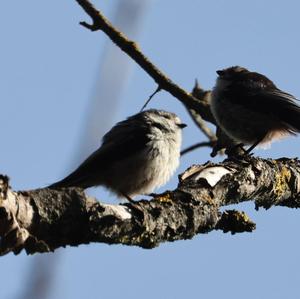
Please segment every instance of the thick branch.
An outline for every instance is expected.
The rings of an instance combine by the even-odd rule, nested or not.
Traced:
[[[246,161],[227,160],[219,164],[208,163],[191,167],[180,176],[178,189],[156,196],[150,201],[142,200],[138,202],[115,205],[107,205],[88,197],[80,190],[73,188],[56,191],[47,188],[23,192],[14,192],[9,188],[7,177],[1,176],[0,181],[0,234],[1,238],[0,249],[1,254],[5,254],[11,251],[18,254],[23,248],[28,253],[52,251],[59,247],[63,247],[67,245],[75,246],[92,242],[103,242],[109,244],[119,244],[134,245],[146,248],[153,248],[163,242],[191,238],[199,233],[206,233],[212,230],[217,229],[234,233],[255,230],[255,224],[243,213],[235,211],[226,211],[220,214],[219,207],[251,200],[255,202],[256,208],[263,207],[268,208],[275,205],[280,205],[295,208],[300,206],[299,188],[300,176],[300,162],[296,159],[290,160],[286,159],[268,160],[250,158]]]

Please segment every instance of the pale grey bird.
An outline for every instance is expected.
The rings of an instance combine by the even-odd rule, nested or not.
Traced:
[[[300,132],[300,107],[297,105],[295,97],[277,88],[275,84],[264,75],[254,72],[249,71],[242,67],[237,66],[217,71],[218,76],[216,84],[212,92],[211,103],[211,110],[218,124],[225,133],[234,140],[245,145],[251,145],[247,152],[248,154],[259,144],[264,144],[283,137],[287,135],[294,135]]]
[[[149,194],[155,189],[165,184],[170,178],[179,165],[180,151],[182,135],[181,131],[186,125],[182,123],[178,116],[172,113],[161,110],[150,109],[134,115],[116,124],[109,132],[104,135],[102,145],[90,156],[72,173],[64,179],[49,186],[49,188],[57,189],[65,187],[77,187],[86,188],[100,185],[104,186],[120,196],[131,200],[133,196],[140,194]]]

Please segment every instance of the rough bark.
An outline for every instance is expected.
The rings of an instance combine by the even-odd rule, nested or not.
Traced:
[[[175,190],[156,195],[150,200],[142,200],[137,202],[114,205],[105,204],[85,195],[84,191],[74,188],[64,189],[57,191],[45,188],[36,190],[15,192],[10,189],[7,176],[0,176],[0,234],[1,238],[0,251],[2,255],[11,252],[18,253],[24,248],[29,255],[36,252],[48,252],[67,245],[76,246],[93,242],[100,242],[110,244],[122,244],[139,246],[145,248],[153,248],[164,242],[191,238],[200,233],[207,233],[213,230],[220,230],[233,233],[255,230],[255,225],[244,212],[232,211],[220,212],[220,207],[245,201],[254,201],[257,208],[261,207],[268,208],[279,205],[298,209],[300,205],[299,189],[300,171],[300,164],[298,159],[291,159],[265,160],[257,158],[248,158],[244,160],[226,160],[220,164],[207,163],[203,165],[194,165],[179,176],[179,184]]]

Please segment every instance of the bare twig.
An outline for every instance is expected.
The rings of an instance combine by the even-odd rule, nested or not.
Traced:
[[[201,142],[197,143],[193,145],[188,147],[181,151],[181,156],[182,156],[192,151],[201,147],[212,147],[214,144],[214,142]]]
[[[145,103],[142,107],[140,111],[143,111],[148,104],[154,96],[155,95],[159,92],[161,91],[161,87],[159,85],[156,90],[151,94]]]
[[[92,19],[93,24],[89,24],[85,22],[80,22],[81,25],[90,30],[93,31],[101,30],[121,49],[129,56],[157,83],[160,88],[165,90],[171,94],[184,104],[188,109],[192,109],[202,116],[205,120],[209,121],[213,119],[208,103],[195,98],[189,93],[177,85],[160,70],[141,52],[136,43],[130,40],[121,32],[116,29],[103,15],[100,11],[96,10],[89,0],[76,0],[77,2]]]
[[[119,31],[104,17],[100,11],[96,10],[89,0],[76,0],[78,3],[92,19],[93,24],[89,24],[85,22],[80,22],[81,25],[93,31],[101,30],[121,49],[128,55],[143,69],[149,74],[158,85],[158,90],[163,89],[165,90],[181,101],[188,111],[198,128],[208,137],[209,141],[216,143],[210,156],[214,156],[218,153],[222,153],[222,149],[228,147],[232,147],[233,143],[231,139],[229,138],[219,129],[220,135],[215,135],[205,122],[205,120],[217,126],[216,122],[210,110],[210,91],[203,90],[199,85],[197,81],[191,94],[187,92],[176,84],[160,70],[141,52],[136,43],[128,39],[123,33]],[[151,95],[146,105],[152,97]]]
[[[191,117],[196,125],[204,134],[210,141],[211,142],[215,143],[217,139],[216,135],[212,132],[212,131],[207,125],[203,118],[193,109],[187,108],[189,109],[187,109]]]

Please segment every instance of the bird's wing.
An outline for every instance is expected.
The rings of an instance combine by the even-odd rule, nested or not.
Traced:
[[[245,92],[245,90],[234,90],[228,97],[233,103],[242,105],[255,112],[257,112],[270,116],[280,124],[285,125],[289,131],[294,132],[300,132],[300,108],[295,101],[298,100],[292,95],[282,91],[279,89],[275,88],[273,89],[269,89],[263,90],[259,89],[255,90],[249,90]],[[239,97],[242,93],[243,97]]]
[[[85,188],[91,187],[103,169],[110,167],[114,163],[129,156],[133,156],[140,151],[145,148],[146,144],[150,141],[149,133],[149,129],[145,126],[127,120],[119,123],[112,128],[103,138],[103,143],[101,147],[92,154],[73,172],[68,176],[62,180],[49,186],[49,188],[54,188],[69,187],[73,186]]]

